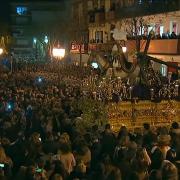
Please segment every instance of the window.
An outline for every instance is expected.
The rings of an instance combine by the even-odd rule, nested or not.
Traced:
[[[16,7],[16,13],[19,15],[23,15],[27,14],[27,7]]]
[[[96,31],[95,36],[96,43],[103,43],[103,31]]]

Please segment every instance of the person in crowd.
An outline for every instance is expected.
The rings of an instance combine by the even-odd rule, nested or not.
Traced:
[[[114,134],[111,129],[111,125],[110,124],[106,124],[105,127],[105,129],[103,133],[102,134],[101,145],[102,143],[102,155],[104,152],[104,154],[106,153],[110,155],[111,156],[113,156],[113,151],[115,147],[116,141],[115,135]]]
[[[0,147],[0,163],[4,164],[8,164],[9,166],[13,166],[13,163],[10,157],[7,156],[5,152],[3,147]]]
[[[54,157],[58,159],[56,160],[60,160],[63,164],[66,171],[70,174],[73,170],[76,164],[76,163],[73,153],[72,155],[70,144],[66,143],[63,143],[63,145],[62,143],[58,152],[57,156]]]
[[[143,126],[144,130],[143,135],[144,133],[143,137],[143,141],[142,144],[143,142],[142,146],[146,148],[147,148],[148,152],[152,147],[153,139],[154,135],[150,127],[150,124],[146,123],[144,123]]]
[[[80,179],[84,180],[88,179],[87,171],[86,166],[83,161],[79,161],[81,162],[77,162],[77,164],[73,171],[72,172],[69,178],[67,179],[71,180],[76,179]]]
[[[163,154],[164,159],[166,159],[167,153],[171,148],[170,145],[171,138],[170,135],[168,135],[164,134],[166,135],[162,134],[158,136],[158,148],[160,149]]]
[[[141,148],[137,150],[136,155],[132,161],[131,163],[132,169],[132,170],[138,174],[139,179],[147,179],[148,177],[148,170],[151,164],[151,160],[145,148]]]
[[[171,33],[171,39],[176,39],[177,37],[177,36],[174,31]]]

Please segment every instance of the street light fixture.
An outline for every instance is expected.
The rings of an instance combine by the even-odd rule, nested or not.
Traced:
[[[4,51],[1,47],[0,50],[0,55],[2,55]]]
[[[52,53],[53,57],[60,59],[64,58],[65,54],[65,49],[61,48],[53,48]]]
[[[123,53],[126,53],[127,51],[127,47],[123,46],[122,49]]]

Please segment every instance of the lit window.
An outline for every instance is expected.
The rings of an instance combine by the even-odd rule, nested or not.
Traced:
[[[23,15],[27,14],[27,7],[16,7],[16,13],[19,15]]]

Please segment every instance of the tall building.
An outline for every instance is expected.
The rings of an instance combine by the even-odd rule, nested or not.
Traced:
[[[80,41],[87,42],[87,44],[89,40],[88,27],[88,20],[87,22],[88,16],[88,6],[87,1],[79,0],[72,0],[72,14],[71,19],[72,17],[72,27],[71,31],[73,36],[72,35],[72,40],[80,42]]]
[[[69,8],[70,0],[65,0],[57,1],[29,1],[15,2],[11,3],[11,28],[12,34],[14,41],[12,48],[13,53],[18,57],[40,58],[39,56],[43,58],[47,52],[46,51],[50,43],[54,45],[58,43],[65,45],[68,40],[68,23],[66,23],[70,21],[70,10]]]

